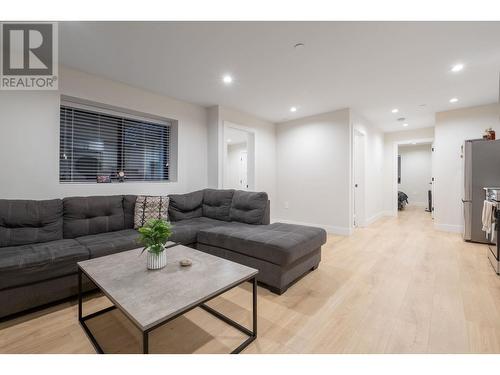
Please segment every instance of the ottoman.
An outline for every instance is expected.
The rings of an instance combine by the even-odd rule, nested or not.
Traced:
[[[321,247],[326,241],[326,231],[322,228],[282,223],[276,223],[269,225],[250,225],[222,226],[199,231],[197,238],[197,249],[236,262],[259,269],[258,281],[275,293],[282,294],[296,281],[310,271],[317,268],[321,259]]]

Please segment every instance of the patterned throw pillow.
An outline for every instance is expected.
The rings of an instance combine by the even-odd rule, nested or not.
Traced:
[[[141,227],[145,225],[149,220],[156,219],[162,219],[168,221],[168,216],[169,196],[137,196],[135,208],[134,221],[134,228],[136,229]]]

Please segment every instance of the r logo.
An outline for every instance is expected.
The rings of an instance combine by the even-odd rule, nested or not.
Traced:
[[[3,50],[2,57],[2,74],[5,76],[36,76],[53,75],[53,24],[47,23],[46,24],[40,23],[35,24],[23,23],[6,23],[2,25],[2,46]]]

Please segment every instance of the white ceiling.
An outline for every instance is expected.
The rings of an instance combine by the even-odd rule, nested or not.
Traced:
[[[62,64],[204,106],[219,104],[235,108],[274,122],[350,107],[385,131],[394,131],[433,126],[434,112],[497,101],[500,64],[500,22],[218,22],[62,22],[60,26],[60,59]],[[448,69],[457,62],[465,63],[465,70],[454,75]],[[229,72],[235,79],[231,86],[224,85],[220,77]],[[410,126],[404,128],[395,118],[405,116]],[[292,47],[299,42],[306,44],[301,50]],[[453,96],[460,99],[455,105],[448,102]],[[391,114],[391,108],[399,108],[399,114]],[[299,108],[294,114],[288,110],[291,106]]]

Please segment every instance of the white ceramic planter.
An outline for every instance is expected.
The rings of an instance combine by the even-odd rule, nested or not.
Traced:
[[[166,266],[167,262],[166,250],[164,250],[158,254],[152,253],[148,251],[147,252],[147,269],[151,270],[155,270],[160,269]]]

